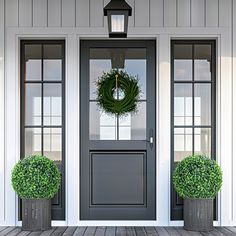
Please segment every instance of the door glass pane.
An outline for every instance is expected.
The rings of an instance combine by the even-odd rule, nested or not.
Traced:
[[[25,80],[28,81],[40,81],[42,76],[41,75],[42,67],[41,69],[42,59],[42,46],[40,45],[25,45]]]
[[[61,154],[62,148],[62,132],[61,128],[45,128],[43,129],[44,135],[44,155],[51,159],[52,160],[59,162],[61,162],[62,158]]]
[[[125,48],[127,49],[112,48],[108,49],[104,48],[102,49],[91,49],[90,52],[90,99],[96,99],[96,81],[102,76],[103,72],[108,72],[112,69],[116,68],[121,70],[125,70],[129,74],[138,78],[140,87],[142,92],[140,98],[141,99],[146,99],[146,49],[131,49]]]
[[[126,116],[122,117],[119,118],[119,139],[122,140],[145,140],[146,138],[146,102],[140,102],[138,106],[138,111],[137,113],[127,114]]]
[[[197,154],[202,154],[206,155],[210,157],[211,155],[211,129],[209,128],[195,128],[194,131],[194,153]]]
[[[90,68],[90,140],[146,140],[146,65],[146,49],[144,48],[131,49],[127,48],[94,48],[90,50],[90,60],[89,64]],[[128,113],[121,117],[114,115],[106,114],[102,109],[97,107],[96,101],[97,95],[96,93],[97,87],[96,83],[103,74],[108,72],[113,69],[123,70],[138,79],[140,88],[141,89],[140,100],[142,100],[138,105],[138,111],[134,114]]]
[[[194,87],[194,117],[195,125],[211,125],[211,84],[195,84]]]
[[[24,152],[26,156],[30,155],[34,155],[38,154],[41,155],[41,148],[42,150],[41,141],[41,128],[25,128],[25,152]]]
[[[211,45],[195,45],[194,48],[194,79],[197,80],[211,80]]]
[[[187,156],[192,154],[193,149],[192,138],[192,129],[190,128],[175,128],[174,131],[174,162],[178,162],[182,160]]]
[[[190,84],[184,84],[180,83],[182,84],[175,84],[174,87],[174,125],[192,125],[192,85]]]
[[[96,83],[103,73],[104,72],[109,72],[111,68],[111,62],[110,60],[100,59],[90,59],[90,99],[96,99],[97,97],[96,89],[97,89]]]
[[[176,44],[178,45],[174,45],[174,80],[192,80],[192,45],[180,45]]]
[[[44,62],[43,79],[45,81],[60,81],[62,77],[62,46],[60,45],[44,45],[44,57],[43,64]]]
[[[62,87],[61,89],[61,84],[44,84],[44,90],[43,88],[44,94],[44,125],[61,125],[62,123],[61,118],[62,108],[62,104],[61,99],[62,99],[61,95]]]
[[[116,129],[116,117],[113,115],[109,115],[104,112],[97,106],[97,102],[90,102],[90,139],[93,140],[115,140],[117,135],[116,134],[117,130]]]
[[[27,84],[29,83],[25,84],[25,124],[28,125],[41,125],[41,84]]]

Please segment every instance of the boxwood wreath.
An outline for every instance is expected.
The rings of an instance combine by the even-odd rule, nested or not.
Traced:
[[[25,157],[25,158],[21,160],[14,166],[11,177],[12,185],[14,189],[20,198],[25,199],[41,199],[39,198],[48,199],[53,198],[56,193],[57,193],[60,186],[61,179],[61,175],[58,168],[53,161],[44,156],[36,155]]]
[[[114,69],[109,72],[102,75],[97,82],[97,102],[99,107],[103,109],[106,113],[113,114],[121,116],[129,112],[137,112],[138,100],[140,96],[141,91],[138,83],[138,79],[124,71],[120,71],[116,69]],[[119,95],[119,91],[123,93],[124,95],[121,99]]]
[[[179,163],[174,171],[173,176],[173,184],[176,191],[180,197],[187,198],[214,198],[221,187],[222,183],[222,173],[221,169],[217,163],[213,160],[203,155],[192,155],[194,156],[189,156],[184,159]]]

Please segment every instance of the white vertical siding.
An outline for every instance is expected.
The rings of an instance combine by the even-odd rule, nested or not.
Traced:
[[[6,6],[5,5],[6,11],[6,16],[5,14],[6,20],[6,26],[13,26],[17,27],[18,25],[18,1],[12,0],[7,0],[6,2],[5,0]]]
[[[176,25],[176,0],[165,0],[164,3],[164,27],[175,27]]]
[[[61,23],[62,15],[62,11],[61,0],[48,0],[48,27],[60,27],[62,22]]]
[[[160,35],[157,50],[159,87],[158,91],[160,99],[159,103],[161,112],[158,123],[160,128],[158,132],[160,145],[158,164],[159,176],[163,179],[158,179],[158,186],[165,192],[157,198],[159,224],[165,224],[169,218],[169,204],[167,200],[169,195],[169,176],[165,175],[168,171],[170,159],[169,154],[170,145],[169,132],[169,109],[170,57],[169,47],[170,39],[168,34],[181,36],[182,31],[185,38],[189,35],[208,34],[212,37],[221,34],[218,47],[219,56],[218,61],[218,109],[217,117],[219,124],[218,134],[219,134],[218,158],[224,171],[224,182],[221,195],[221,212],[220,219],[223,225],[236,224],[236,0],[126,0],[132,7],[133,13],[129,20],[130,31],[136,37],[135,30],[145,36],[145,32],[150,32],[150,35]],[[0,156],[6,156],[4,164],[4,158],[0,158],[0,222],[7,218],[9,224],[15,224],[15,207],[13,210],[15,196],[10,184],[10,171],[17,158],[19,148],[18,135],[18,96],[18,55],[16,39],[12,31],[23,28],[21,33],[29,30],[29,35],[40,32],[42,37],[49,33],[66,35],[67,70],[68,85],[67,90],[68,102],[73,102],[78,110],[78,60],[79,53],[76,49],[77,41],[76,33],[85,32],[92,35],[107,32],[107,19],[103,15],[103,8],[110,0],[0,0],[0,128]],[[80,170],[77,156],[71,157],[74,153],[78,153],[78,137],[72,139],[70,135],[78,120],[78,116],[71,116],[73,107],[66,107],[70,123],[67,128],[67,155],[71,158],[67,168],[76,165],[75,169]],[[67,186],[68,192],[68,201],[67,206],[68,214],[68,224],[76,224],[79,216],[70,214],[74,207],[78,209],[78,190],[72,180]],[[68,179],[78,179],[78,172],[68,172]],[[12,117],[16,117],[16,121],[11,123]],[[7,108],[4,115],[4,103]],[[8,60],[4,62],[4,54]],[[4,137],[4,129],[8,130]],[[12,144],[17,147],[12,149]],[[4,24],[6,34],[4,36]]]
[[[75,7],[76,1],[74,0],[62,0],[62,26],[65,27],[75,27],[76,22],[75,15],[76,9],[76,5]]]
[[[177,26],[180,27],[190,27],[190,15],[191,5],[191,1],[189,0],[178,0],[177,9]]]
[[[138,27],[149,27],[150,23],[149,15],[150,5],[149,7],[150,1],[136,0],[135,3],[135,26]]]
[[[219,22],[218,21],[219,16],[218,12],[219,10],[219,6],[220,5],[216,4],[216,0],[206,0],[206,26],[209,27],[218,27]]]
[[[4,222],[5,215],[4,188],[5,175],[4,170],[5,161],[4,148],[4,142],[5,138],[4,131],[4,36],[5,38],[4,25],[5,21],[4,20],[4,0],[0,0],[0,33],[1,31],[0,38],[0,224],[3,220]]]
[[[232,52],[233,52],[232,56],[233,62],[233,72],[232,70],[233,76],[233,157],[232,159],[233,163],[232,167],[234,171],[233,172],[232,180],[233,180],[232,186],[233,188],[233,207],[232,205],[233,213],[233,221],[236,222],[236,1],[233,1],[233,7],[232,5],[233,13],[232,15],[233,19],[232,26],[233,32],[232,30],[233,38],[233,48]]]
[[[219,27],[229,27],[231,19],[230,16],[231,6],[232,0],[125,0],[130,4],[133,9],[133,13],[129,20],[129,26],[132,27]],[[13,27],[24,27],[28,26],[39,27],[102,27],[106,26],[106,17],[104,21],[103,8],[110,0],[17,0],[6,0],[6,26]]]
[[[103,25],[104,20],[103,13],[103,0],[90,0],[90,26],[93,27],[102,27]]]
[[[229,0],[219,0],[219,26],[222,27],[230,27],[231,25],[232,18],[230,17],[232,17],[231,12],[232,14],[232,8],[231,8],[232,6],[231,5],[234,0],[233,1]]]
[[[150,26],[153,27],[163,27],[164,11],[163,12],[164,6],[164,0],[150,0]]]
[[[194,27],[204,27],[205,25],[205,0],[192,0],[191,3],[191,26]]]
[[[33,26],[36,27],[47,27],[47,15],[48,9],[47,0],[33,0]]]
[[[88,0],[76,0],[76,26],[79,27],[89,27],[90,23],[89,17],[90,18],[88,13],[90,12],[90,5]]]
[[[32,27],[32,15],[33,17],[32,10],[32,0],[19,0],[19,26],[22,27]]]

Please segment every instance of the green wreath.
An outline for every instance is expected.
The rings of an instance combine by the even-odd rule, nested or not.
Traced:
[[[138,80],[133,76],[129,75],[124,71],[119,71],[116,69],[114,69],[109,72],[103,74],[97,83],[97,100],[98,106],[102,108],[106,113],[115,114],[121,116],[129,112],[137,112],[137,106],[141,91],[138,84]],[[123,96],[121,99],[119,92],[123,92]],[[117,97],[116,95],[117,92]]]

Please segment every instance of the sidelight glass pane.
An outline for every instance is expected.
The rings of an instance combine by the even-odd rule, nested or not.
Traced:
[[[41,142],[41,128],[25,128],[25,152],[24,152],[26,156],[36,154],[42,155],[41,150],[42,149]]]
[[[62,89],[61,84],[44,84],[44,90],[43,88],[44,94],[44,99],[43,97],[44,105],[44,125],[61,125],[62,123],[62,116],[61,118],[62,110]]]
[[[193,146],[192,139],[193,141],[192,134],[192,129],[190,128],[175,128],[174,131],[174,162],[178,162],[182,160],[187,156],[192,154]]]
[[[25,80],[28,81],[40,81],[42,76],[41,74],[42,70],[42,46],[40,45],[25,45]]]
[[[44,135],[44,155],[51,159],[52,160],[60,162],[62,159],[61,150],[62,152],[62,129],[60,128],[45,128],[43,129]]]
[[[41,125],[41,84],[31,84],[27,83],[26,85],[25,83],[25,125]]]
[[[60,81],[62,78],[62,46],[60,45],[44,45],[44,58],[43,62],[44,67],[43,80],[46,81]]]
[[[211,129],[209,128],[195,128],[194,131],[194,153],[197,154],[202,154],[206,155],[210,157],[211,155]]]
[[[194,87],[194,117],[195,125],[211,125],[211,84],[205,83],[203,84],[195,84]]]
[[[194,79],[197,80],[211,80],[211,45],[195,45],[194,48]]]
[[[174,80],[192,80],[192,45],[186,45],[176,44],[178,45],[174,45]]]
[[[174,87],[174,125],[192,125],[192,85],[190,84],[184,84],[180,83],[182,84],[175,84]]]

